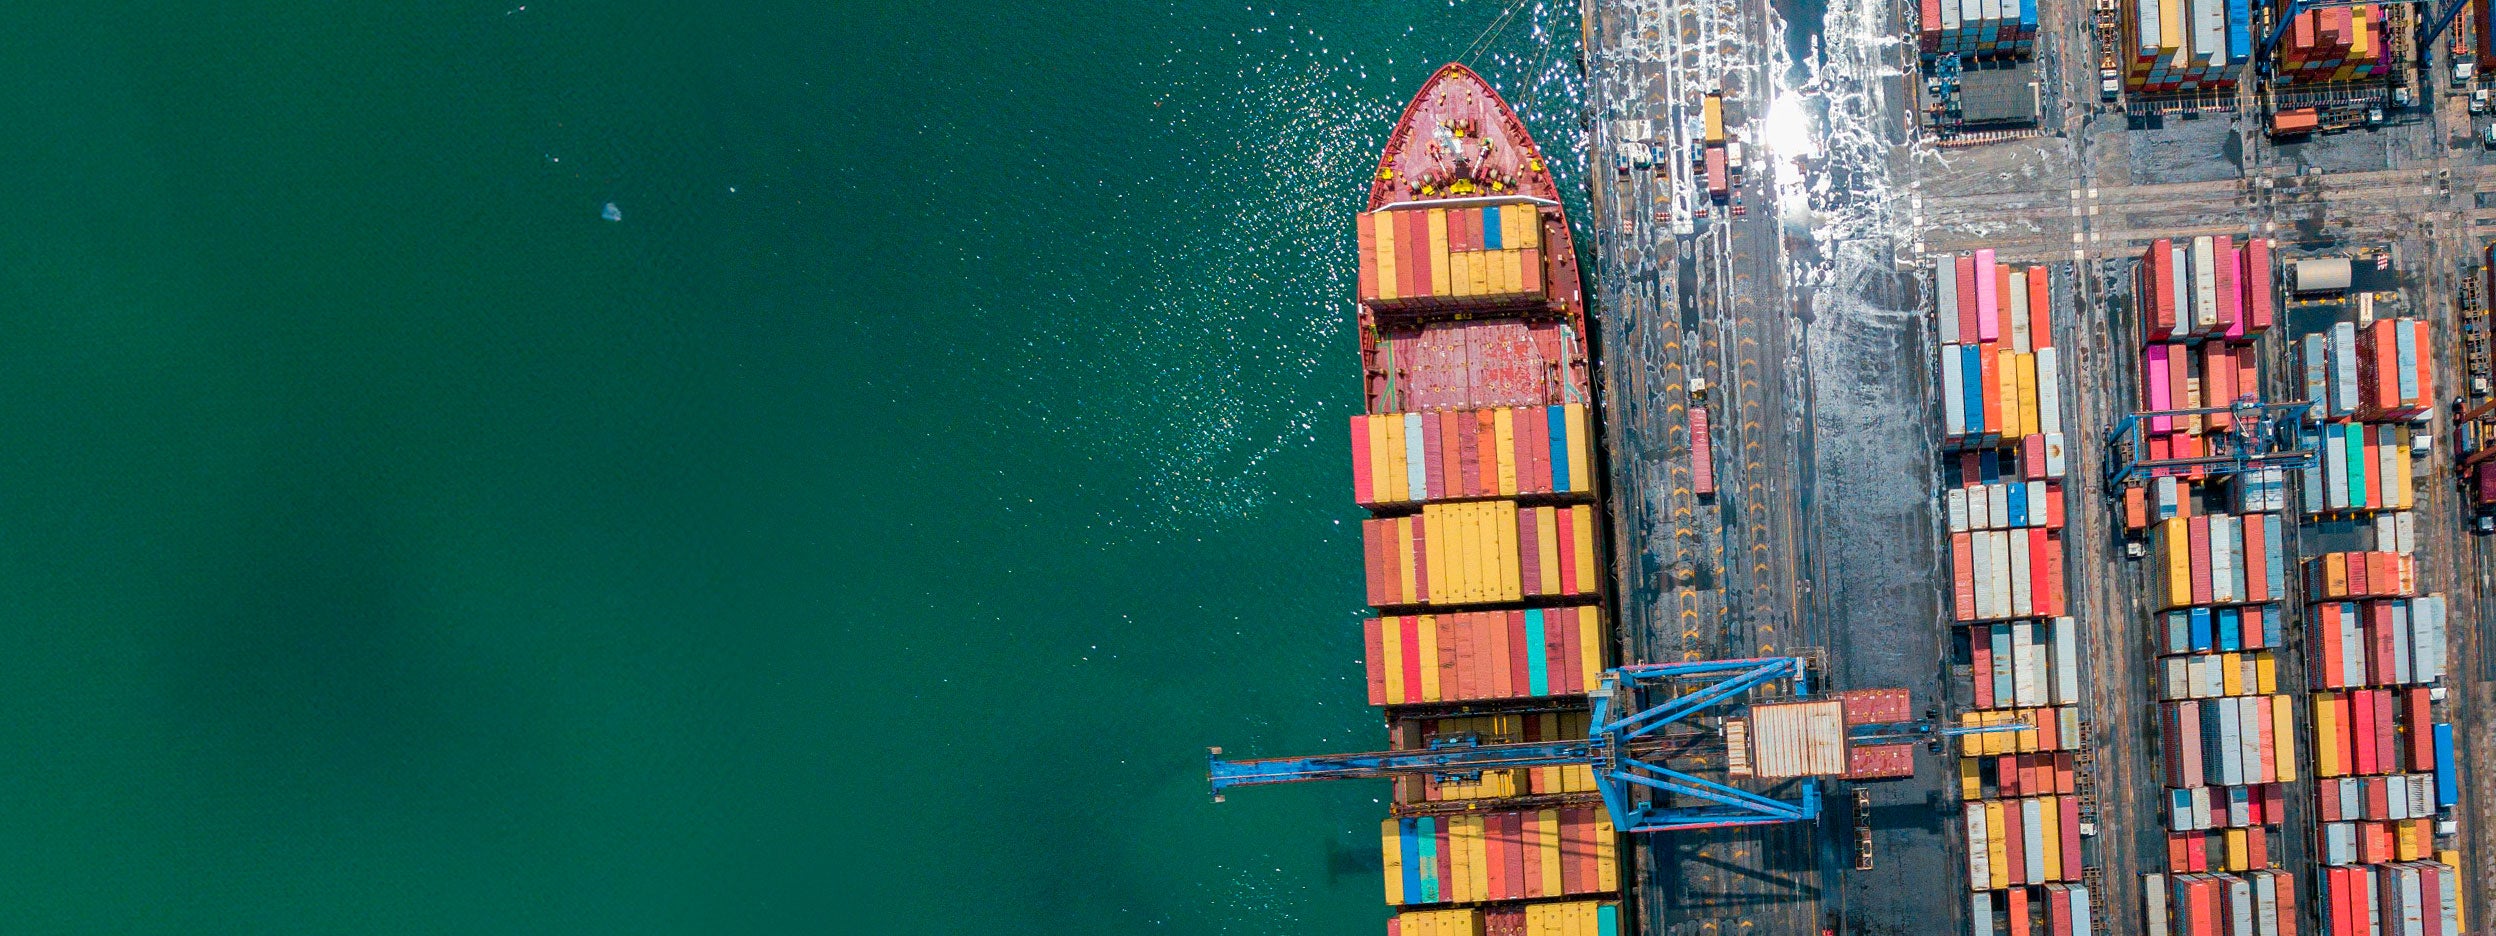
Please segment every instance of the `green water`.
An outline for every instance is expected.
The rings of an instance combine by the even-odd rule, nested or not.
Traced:
[[[1457,55],[1501,10],[1488,2],[1229,5],[500,3],[14,5],[0,22],[0,414],[0,706],[0,933],[1375,933],[1379,785],[1254,791],[1217,806],[1202,791],[1203,745],[1264,753],[1375,745],[1382,737],[1359,692],[1358,553],[1340,422],[1356,405],[1346,222],[1389,120],[1432,63]],[[1509,90],[1548,88],[1530,120],[1556,149],[1572,141],[1574,10],[1529,8],[1478,62]],[[1558,26],[1561,51],[1543,60],[1534,25]]]

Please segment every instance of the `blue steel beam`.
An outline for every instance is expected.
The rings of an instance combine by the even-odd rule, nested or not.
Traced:
[[[1210,758],[1209,779],[1217,796],[1231,787],[1334,779],[1386,778],[1416,773],[1459,773],[1493,769],[1514,769],[1586,765],[1594,760],[1592,740],[1580,740],[1458,746],[1421,750],[1240,760],[1224,760],[1217,753]]]

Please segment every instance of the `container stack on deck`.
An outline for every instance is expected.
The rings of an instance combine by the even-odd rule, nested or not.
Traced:
[[[2032,57],[2038,25],[2037,0],[1919,0],[1918,43],[1923,57],[1928,60],[1945,54],[1990,59],[2024,59]]]
[[[2144,895],[2148,932],[2161,936],[2296,936],[2298,917],[2294,876],[2282,869],[2288,784],[2297,780],[2296,699],[2280,686],[2287,639],[2282,608],[2297,580],[2290,565],[2284,472],[2274,470],[2240,474],[2220,484],[2203,465],[2167,464],[2123,491],[2124,526],[2148,542],[2145,570],[2150,690],[2158,701],[2159,773],[2164,791],[2165,872],[2146,875]],[[2218,408],[2261,397],[2256,342],[2272,327],[2277,302],[2270,243],[2258,239],[2206,236],[2152,242],[2134,267],[2133,296],[2141,332],[2139,409],[2146,412]],[[2148,462],[2211,457],[2235,413],[2150,417],[2139,456]]]
[[[2413,513],[2418,499],[2408,420],[2432,412],[2435,389],[2428,327],[2418,319],[2372,317],[2372,295],[2361,294],[2344,308],[2356,321],[2337,321],[2299,341],[2305,391],[2316,403],[2308,436],[2320,453],[2300,479],[2308,537],[2340,546],[2304,559],[2298,584],[2303,603],[2315,818],[2311,891],[2324,936],[2459,932],[2461,913],[2455,852],[2438,850],[2438,821],[2457,801],[2449,725],[2438,721],[2436,697],[2447,669],[2448,624],[2443,596],[2421,593]]]
[[[2453,427],[2455,468],[2471,506],[2480,511],[2496,511],[2496,372],[2496,333],[2496,326],[2492,326],[2487,302],[2496,296],[2496,244],[2490,244],[2483,257],[2482,274],[2485,278],[2476,290],[2464,289],[2458,312],[2460,340],[2453,376],[2462,389],[2461,411],[2456,413]],[[2472,5],[2479,10],[2496,7],[2496,3],[2480,0]],[[2496,66],[2496,55],[2482,54],[2481,62]],[[2483,43],[2495,30],[2484,30],[2479,34]]]
[[[2287,81],[2301,83],[2360,80],[2387,75],[2395,64],[2387,24],[2387,6],[2377,4],[2309,10],[2295,17],[2280,40],[2278,76]]]
[[[1596,554],[1601,517],[1590,409],[1583,400],[1482,407],[1411,406],[1415,391],[1381,395],[1391,410],[1351,417],[1354,500],[1373,515],[1362,523],[1368,602],[1380,612],[1363,624],[1369,701],[1386,710],[1395,749],[1420,749],[1443,737],[1468,734],[1485,743],[1584,738],[1588,732],[1586,697],[1602,676],[1612,638],[1601,600],[1606,578]],[[1587,767],[1487,770],[1470,779],[1405,778],[1395,782],[1393,815],[1380,828],[1386,900],[1399,910],[1390,934],[1618,936],[1621,874],[1617,836]],[[1544,217],[1529,203],[1376,211],[1359,216],[1360,290],[1365,305],[1413,314],[1463,316],[1468,328],[1544,295]]]
[[[2210,91],[2232,89],[2254,47],[2249,0],[2124,0],[2118,17],[2126,86],[2136,92]]]
[[[1944,506],[1953,568],[1952,647],[1970,668],[1962,725],[2025,724],[2027,729],[1962,736],[1958,769],[1973,932],[1978,936],[2077,936],[2091,929],[2092,907],[2080,842],[2083,813],[2075,760],[2082,743],[2083,630],[2071,613],[2065,585],[2065,432],[2050,269],[2000,264],[1990,249],[1938,258],[1933,271],[1946,455]]]

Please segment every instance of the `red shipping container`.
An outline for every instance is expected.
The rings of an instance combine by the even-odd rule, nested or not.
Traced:
[[[2431,772],[2436,769],[2433,737],[2430,692],[2427,687],[2419,686],[2404,690],[2407,706],[2405,725],[2408,739],[2409,762],[2408,769],[2414,772]]]
[[[2212,601],[2211,567],[2208,516],[2195,516],[2188,521],[2188,531],[2190,558],[2191,592],[2195,605],[2209,605]]]
[[[1423,413],[1420,420],[1423,438],[1422,442],[1425,480],[1431,498],[1443,498],[1449,496],[1450,488],[1445,467],[1444,442],[1445,438],[1442,428],[1443,413]]]
[[[2244,255],[2248,276],[2246,276],[2248,305],[2247,330],[2251,332],[2265,330],[2271,326],[2273,284],[2268,240],[2257,238],[2249,241]]]
[[[1556,552],[1560,568],[1558,577],[1562,594],[1581,594],[1576,565],[1576,551],[1572,546],[1576,542],[1572,510],[1556,510],[1555,537],[1560,547]]]
[[[2061,850],[2061,868],[2065,880],[2077,881],[2081,879],[2083,864],[2080,841],[2078,801],[2076,797],[2065,797],[2056,801],[2060,812],[2058,826]]]
[[[2064,568],[2064,555],[2058,538],[2052,537],[2042,530],[2038,530],[2033,534],[2043,550],[2046,572],[2046,605],[2051,616],[2062,616],[2068,614]]]
[[[2239,526],[2242,533],[2244,561],[2245,595],[2250,602],[2260,603],[2275,600],[2268,592],[2264,525],[2260,515],[2248,514]],[[2259,646],[2260,630],[2256,627],[2250,629],[2250,637],[2247,646]],[[2250,613],[2259,614],[2258,609]]]
[[[2031,268],[2027,277],[2029,300],[2031,347],[2037,349],[2052,347],[2051,303],[2046,271],[2042,268]]]
[[[2170,834],[2167,839],[2168,847],[2168,869],[2170,873],[2181,874],[2189,871],[2189,856],[2186,849],[2185,836],[2181,834]]]
[[[2356,753],[2354,764],[2358,774],[2381,774],[2377,743],[2376,708],[2372,703],[2371,692],[2361,690],[2351,694],[2348,700],[2350,704]]]
[[[1365,666],[1369,705],[1382,706],[1391,702],[1386,697],[1383,664],[1383,638],[1381,621],[1373,617],[1364,620]]]
[[[1354,493],[1353,498],[1356,504],[1366,506],[1377,503],[1378,499],[1375,495],[1370,460],[1370,450],[1368,429],[1370,418],[1365,414],[1350,417],[1350,437],[1352,453]]]
[[[1422,681],[1420,666],[1420,653],[1409,652],[1402,655],[1401,666],[1408,701],[1420,701]],[[1394,619],[1398,627],[1403,647],[1420,647],[1419,617],[1403,616]]]
[[[2025,837],[2021,823],[2007,821],[2008,817],[2021,808],[2016,802],[2005,804],[2006,825],[2010,826],[2004,836],[2008,873],[2007,882],[2013,885],[2023,885],[2029,883],[2025,878]]]
[[[1476,489],[1481,495],[1492,496],[1500,494],[1496,414],[1494,410],[1485,409],[1476,411],[1475,457],[1478,470]]]
[[[1978,709],[1993,708],[1992,652],[1986,634],[1986,628],[1967,628],[1970,639],[1972,662],[1974,706]]]
[[[2040,480],[2044,478],[2047,467],[2045,449],[2045,437],[2040,433],[2023,436],[2021,444],[2022,448],[2020,461],[2024,480]]]
[[[1960,325],[1959,334],[1964,338],[1972,338],[1981,334],[1978,319],[1975,261],[1972,255],[1962,255],[1955,258],[1957,285],[1956,293]]]
[[[1976,619],[1973,573],[1972,533],[1956,533],[1951,535],[1951,541],[1954,583],[1954,605],[1956,620],[1969,621]]]
[[[2008,936],[2031,936],[2030,915],[2028,892],[2024,887],[2016,887],[2007,891],[2006,907],[2009,925]],[[2014,868],[2019,867],[2014,859]]]
[[[2376,772],[2386,774],[2396,773],[2401,769],[2402,755],[2395,715],[2398,704],[2395,694],[2390,690],[2377,689],[2367,691],[2367,696],[2374,708],[2373,726],[2376,734]]]

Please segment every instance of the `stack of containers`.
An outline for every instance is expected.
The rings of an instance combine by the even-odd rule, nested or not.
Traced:
[[[1394,750],[1425,749],[1442,736],[1463,735],[1494,744],[1586,737],[1590,718],[1585,698],[1607,667],[1612,636],[1600,602],[1608,575],[1594,546],[1601,539],[1596,437],[1589,406],[1561,401],[1488,407],[1436,405],[1411,391],[1378,395],[1380,411],[1350,417],[1353,500],[1370,512],[1361,527],[1368,603],[1383,612],[1363,622],[1367,699],[1386,710]],[[1603,898],[1622,889],[1617,837],[1588,767],[1487,770],[1468,778],[1399,778],[1381,840],[1387,902],[1400,910],[1388,931],[1415,936],[1489,932],[1619,936],[1619,905]],[[1357,220],[1360,301],[1380,313],[1502,317],[1540,308],[1546,296],[1542,208],[1517,202],[1446,207],[1411,205],[1362,214]],[[1426,347],[1395,349],[1404,360],[1427,360]],[[1569,326],[1531,322],[1519,336],[1534,330]]]
[[[2438,822],[2458,801],[2450,725],[2437,722],[2436,697],[2449,666],[2446,606],[2442,595],[2421,594],[2410,427],[2401,423],[2430,409],[2434,376],[2425,322],[2416,319],[2371,317],[2371,296],[2361,294],[2354,322],[2336,322],[2301,339],[2304,381],[2319,420],[2307,433],[2319,448],[2316,464],[2304,471],[2307,518],[2370,539],[2373,549],[2328,552],[2306,559],[2301,575],[2315,790],[2315,908],[2326,936],[2459,933],[2461,906],[2451,853],[2437,850]]]
[[[2293,17],[2279,44],[2279,75],[2289,82],[2309,83],[2362,80],[2387,75],[2393,66],[2384,5],[2373,4],[2309,10]]]
[[[1513,743],[1586,738],[1589,728],[1589,713],[1580,711],[1399,718],[1389,728],[1395,749],[1425,748],[1438,736],[1472,735],[1480,743]],[[1471,780],[1405,776],[1394,779],[1398,802],[1451,802],[1597,791],[1590,766],[1484,770]]]
[[[1946,255],[1936,261],[1937,332],[1941,335],[1937,369],[1942,390],[1945,447],[1974,449],[2007,448],[2020,454],[2024,477],[2061,479],[2064,472],[2064,443],[2060,355],[2053,343],[2049,269],[2042,267],[2016,267],[1996,262],[1992,249],[1981,249],[1970,255]]]
[[[1943,54],[1990,59],[2026,59],[2032,57],[2039,21],[2036,0],[1919,0],[1918,46],[1927,61]]]
[[[2273,326],[2275,302],[2272,250],[2268,240],[2219,235],[2152,242],[2134,269],[2134,293],[2145,337],[2141,360],[2142,411],[2221,408],[2260,391],[2258,360],[2250,345]],[[2145,460],[2201,458],[2213,453],[2207,434],[2232,427],[2230,413],[2185,417],[2157,417],[2145,428]],[[2178,469],[2173,472],[2198,478],[2201,469]]]
[[[2147,936],[2296,936],[2299,930],[2294,876],[2284,870],[2259,870],[2240,875],[2198,873],[2146,875],[2143,890]]]
[[[2300,347],[2306,390],[2326,419],[2354,418],[2367,422],[2393,422],[2410,420],[2431,410],[2434,379],[2429,325],[2417,318],[2386,318],[2362,326],[2349,322],[2335,323],[2329,331],[2306,335]]]
[[[2446,852],[2436,859],[2324,868],[2317,884],[2317,907],[2325,936],[2455,936],[2466,931],[2457,869],[2458,852]]]
[[[1537,207],[1529,203],[1458,208],[1397,207],[1359,214],[1356,223],[1360,301],[1378,310],[1416,310],[1540,303],[1545,299],[1542,229]]]
[[[1969,868],[1971,922],[1977,936],[2086,933],[2093,924],[2089,890],[2083,885],[2076,755],[2081,741],[2082,629],[2066,599],[2064,434],[2060,361],[2055,345],[2050,268],[2003,265],[1990,249],[1940,258],[1933,267],[1945,444],[1951,448],[1943,504],[1953,571],[1953,639],[1969,666],[1967,708],[1959,718],[1968,726],[2026,725],[2026,729],[1965,735],[1958,767]]]
[[[1482,936],[1520,934],[1524,936],[1619,936],[1621,927],[1618,903],[1597,901],[1562,901],[1515,906],[1406,911],[1388,921],[1388,936]]]
[[[2126,0],[2118,16],[2127,86],[2137,92],[2224,90],[2235,87],[2236,77],[2252,51],[2251,12],[2248,0]]]
[[[1397,907],[1498,902],[1616,893],[1620,890],[1617,840],[1607,811],[1598,805],[1528,810],[1499,810],[1387,819],[1381,826],[1386,902]]]
[[[2306,428],[2306,434],[2317,449],[2316,460],[2302,472],[2308,494],[2305,511],[2313,517],[2342,517],[2363,515],[2396,516],[2405,522],[2417,503],[2412,460],[2412,429],[2405,425],[2328,422]]]

